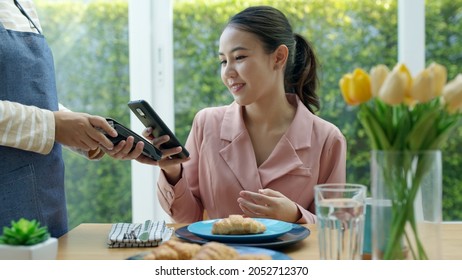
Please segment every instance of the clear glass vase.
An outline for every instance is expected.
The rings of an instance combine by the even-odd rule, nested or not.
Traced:
[[[405,151],[383,151],[373,150],[371,158],[371,187],[373,200],[372,205],[372,259],[441,259],[441,243],[440,226],[442,219],[442,165],[441,154],[440,150],[415,152]]]

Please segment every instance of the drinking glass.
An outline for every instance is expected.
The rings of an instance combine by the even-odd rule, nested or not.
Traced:
[[[354,260],[361,259],[363,243],[364,233],[366,186],[359,184],[341,183],[335,184],[321,184],[315,186],[315,201],[320,254],[320,258],[324,260]]]

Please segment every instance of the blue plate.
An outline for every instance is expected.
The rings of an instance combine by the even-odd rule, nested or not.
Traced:
[[[274,239],[264,242],[260,242],[238,243],[240,244],[232,243],[226,243],[227,245],[238,246],[247,246],[264,248],[275,249],[280,249],[288,247],[293,245],[303,240],[308,237],[311,233],[309,229],[303,226],[294,223],[291,230],[285,234]],[[194,243],[200,244],[204,244],[210,241],[200,237],[192,233],[188,230],[188,226],[184,226],[175,230],[175,236],[183,240]]]
[[[270,256],[273,260],[291,260],[291,258],[287,255],[283,253],[276,251],[268,249],[252,247],[240,246],[233,246],[240,255],[247,254],[262,255],[266,255]]]
[[[236,243],[265,242],[269,240],[272,240],[288,232],[293,229],[293,224],[291,223],[271,219],[255,218],[253,219],[262,223],[266,226],[266,231],[262,233],[257,234],[235,235],[222,235],[212,234],[212,228],[214,223],[220,219],[207,220],[198,222],[191,224],[187,227],[190,232],[202,238],[206,239],[210,241],[216,241],[226,243]]]
[[[268,249],[252,247],[240,246],[232,246],[240,255],[247,254],[262,255],[266,255],[270,256],[272,260],[291,260],[291,258],[287,255],[283,253],[276,251]],[[143,252],[138,254],[137,254],[130,257],[126,260],[143,260],[145,256],[146,255],[150,253],[148,252]]]

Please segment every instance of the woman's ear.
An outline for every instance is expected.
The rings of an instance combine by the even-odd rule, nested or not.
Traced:
[[[288,49],[286,45],[280,45],[274,52],[274,69],[284,69],[286,62],[288,58]]]

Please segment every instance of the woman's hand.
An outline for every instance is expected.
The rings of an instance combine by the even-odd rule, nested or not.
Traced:
[[[181,152],[182,150],[181,146],[176,147],[167,149],[161,149],[161,145],[169,141],[170,139],[169,135],[165,135],[155,138],[152,134],[152,128],[148,127],[141,133],[144,137],[152,142],[152,144],[162,152],[162,158],[155,164],[160,167],[163,171],[166,177],[170,184],[174,185],[178,182],[181,177],[182,163],[187,161],[191,158],[176,158],[172,156]],[[138,159],[136,160],[145,163],[142,160]]]
[[[137,160],[141,158],[145,159],[146,163],[150,160],[152,165],[155,161],[147,157],[142,154],[144,146],[144,142],[140,141],[135,145],[133,136],[130,136],[125,140],[120,141],[111,151],[101,146],[101,149],[107,154],[112,157],[116,159],[123,160],[131,160],[135,159]]]
[[[237,201],[244,214],[250,217],[275,219],[293,223],[301,218],[301,214],[296,204],[291,200],[279,192],[269,189],[261,189],[257,192],[243,191],[240,192],[241,197],[237,199]]]

